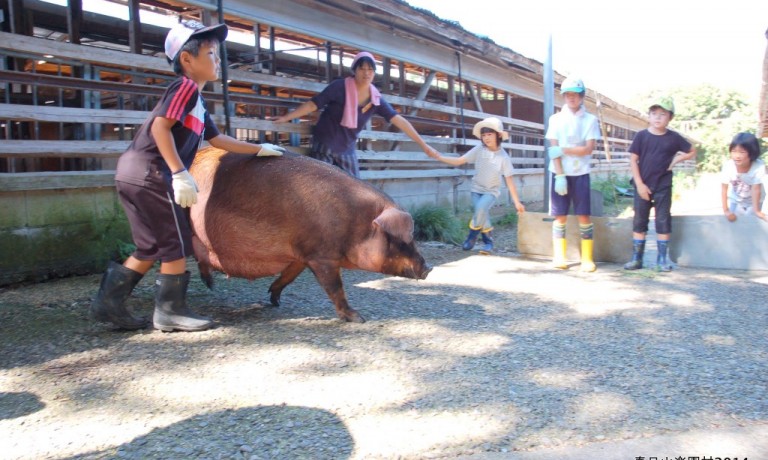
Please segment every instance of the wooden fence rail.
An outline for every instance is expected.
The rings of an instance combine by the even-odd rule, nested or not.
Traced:
[[[52,55],[61,60],[69,60],[129,74],[137,69],[162,79],[169,79],[173,76],[165,59],[0,32],[0,53],[8,56],[41,57]],[[6,103],[0,105],[0,120],[19,122],[96,125],[118,129],[141,125],[151,115],[149,111],[112,108],[86,108]],[[111,128],[100,131],[101,140],[61,140],[7,139],[0,142],[0,158],[19,159],[50,158],[114,159],[124,151],[131,141],[113,139],[117,136]],[[434,178],[458,178],[472,174],[473,167],[452,168],[429,158],[421,152],[359,150],[361,174],[364,179],[380,181]],[[163,92],[163,86],[134,83],[142,78],[119,82],[32,73],[0,69],[0,82],[63,89],[91,91],[95,94],[120,94],[128,96],[157,96]],[[113,171],[91,171],[0,173],[0,190],[72,188],[111,185]],[[544,165],[543,124],[496,115],[512,133],[515,141],[501,144],[512,155],[516,175],[542,174]],[[442,104],[386,94],[388,102],[400,107],[406,117],[424,124],[444,127],[461,128],[455,119],[461,115],[467,120],[467,127],[490,114]],[[239,70],[229,70],[229,78],[234,82],[243,83],[250,87],[271,87],[310,93],[322,91],[326,83]],[[275,123],[267,119],[238,116],[229,119],[231,128],[303,136],[311,135],[310,122]],[[608,163],[602,153],[596,151],[592,165],[596,171],[628,171],[628,157],[624,152],[631,141],[615,138],[608,138],[614,158]],[[293,107],[303,101],[256,94],[230,93],[230,101],[264,107]],[[450,152],[457,148],[463,150],[481,144],[480,140],[472,138],[437,136],[424,136],[425,140],[442,152]],[[370,142],[411,142],[408,136],[400,132],[366,129],[359,134],[363,144]],[[212,119],[221,127],[226,122],[221,105],[223,98],[220,92],[204,92],[204,97],[214,105]],[[440,119],[413,115],[420,109]],[[300,152],[306,152],[306,148],[290,147]]]
[[[59,58],[94,64],[113,66],[119,69],[137,68],[167,76],[172,73],[165,59],[156,57],[107,50],[86,46],[60,42],[8,33],[0,31],[0,49],[10,55],[14,53],[26,53],[40,56],[53,55]],[[275,87],[320,93],[325,87],[325,83],[232,69],[228,71],[228,78],[235,82],[258,86]],[[488,116],[486,113],[440,104],[392,95],[386,95],[386,100],[393,104],[413,109],[427,110],[448,115],[461,116],[472,119],[482,119]],[[543,131],[543,124],[501,116],[497,116],[506,124],[512,127]],[[286,101],[295,105],[301,101]]]

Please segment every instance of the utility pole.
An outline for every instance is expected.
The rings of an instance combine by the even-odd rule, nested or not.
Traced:
[[[554,82],[552,60],[552,34],[550,33],[548,38],[547,49],[547,54],[544,66],[543,84],[544,88],[544,95],[543,118],[544,130],[545,136],[548,129],[549,118],[554,112]],[[547,151],[548,144],[545,138],[544,147],[545,147],[544,156],[544,191],[543,195],[544,199],[544,212],[548,212],[549,207],[550,174],[548,170],[549,162]]]
[[[228,71],[228,61],[226,43],[222,42],[220,45],[221,71],[221,75],[224,103],[225,127],[225,134],[232,136],[231,123],[231,116],[229,92]],[[223,0],[218,0],[217,5],[217,13],[219,23],[224,24],[225,22],[223,10]]]

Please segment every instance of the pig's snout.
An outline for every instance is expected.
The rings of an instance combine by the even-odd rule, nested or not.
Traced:
[[[417,266],[413,266],[403,267],[395,272],[389,272],[392,274],[406,278],[414,279],[418,279],[422,280],[425,279],[432,269],[432,266],[425,264],[420,264]]]

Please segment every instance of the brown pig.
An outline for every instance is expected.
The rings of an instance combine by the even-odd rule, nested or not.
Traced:
[[[430,270],[414,244],[412,216],[398,207],[386,194],[331,165],[290,152],[280,157],[261,157],[232,154],[212,148],[199,151],[191,170],[199,190],[197,202],[190,210],[194,250],[203,280],[212,288],[212,270],[247,279],[279,275],[269,288],[271,304],[278,306],[283,289],[309,267],[334,304],[338,317],[345,321],[364,322],[363,316],[349,306],[342,284],[341,269],[359,269],[415,279],[425,279]]]

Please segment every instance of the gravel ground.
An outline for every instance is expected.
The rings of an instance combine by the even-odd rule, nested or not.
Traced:
[[[619,265],[601,264],[593,274],[551,270],[546,261],[526,259],[515,253],[515,229],[497,231],[498,253],[489,257],[434,243],[421,243],[421,251],[436,268],[424,282],[355,271],[343,272],[349,301],[369,322],[351,325],[336,320],[332,304],[307,272],[284,291],[281,308],[267,307],[269,278],[250,282],[218,276],[215,291],[208,291],[195,276],[190,288],[190,305],[218,320],[218,328],[198,333],[116,332],[87,321],[87,309],[101,276],[76,277],[0,291],[0,458],[27,459],[179,458],[242,459],[363,459],[496,457],[556,448],[572,448],[707,430],[764,427],[768,422],[768,317],[765,298],[768,273],[680,269],[664,275],[648,270],[624,272]],[[138,311],[150,313],[154,278],[151,273],[137,288],[130,302]],[[661,454],[637,451],[636,457]]]

